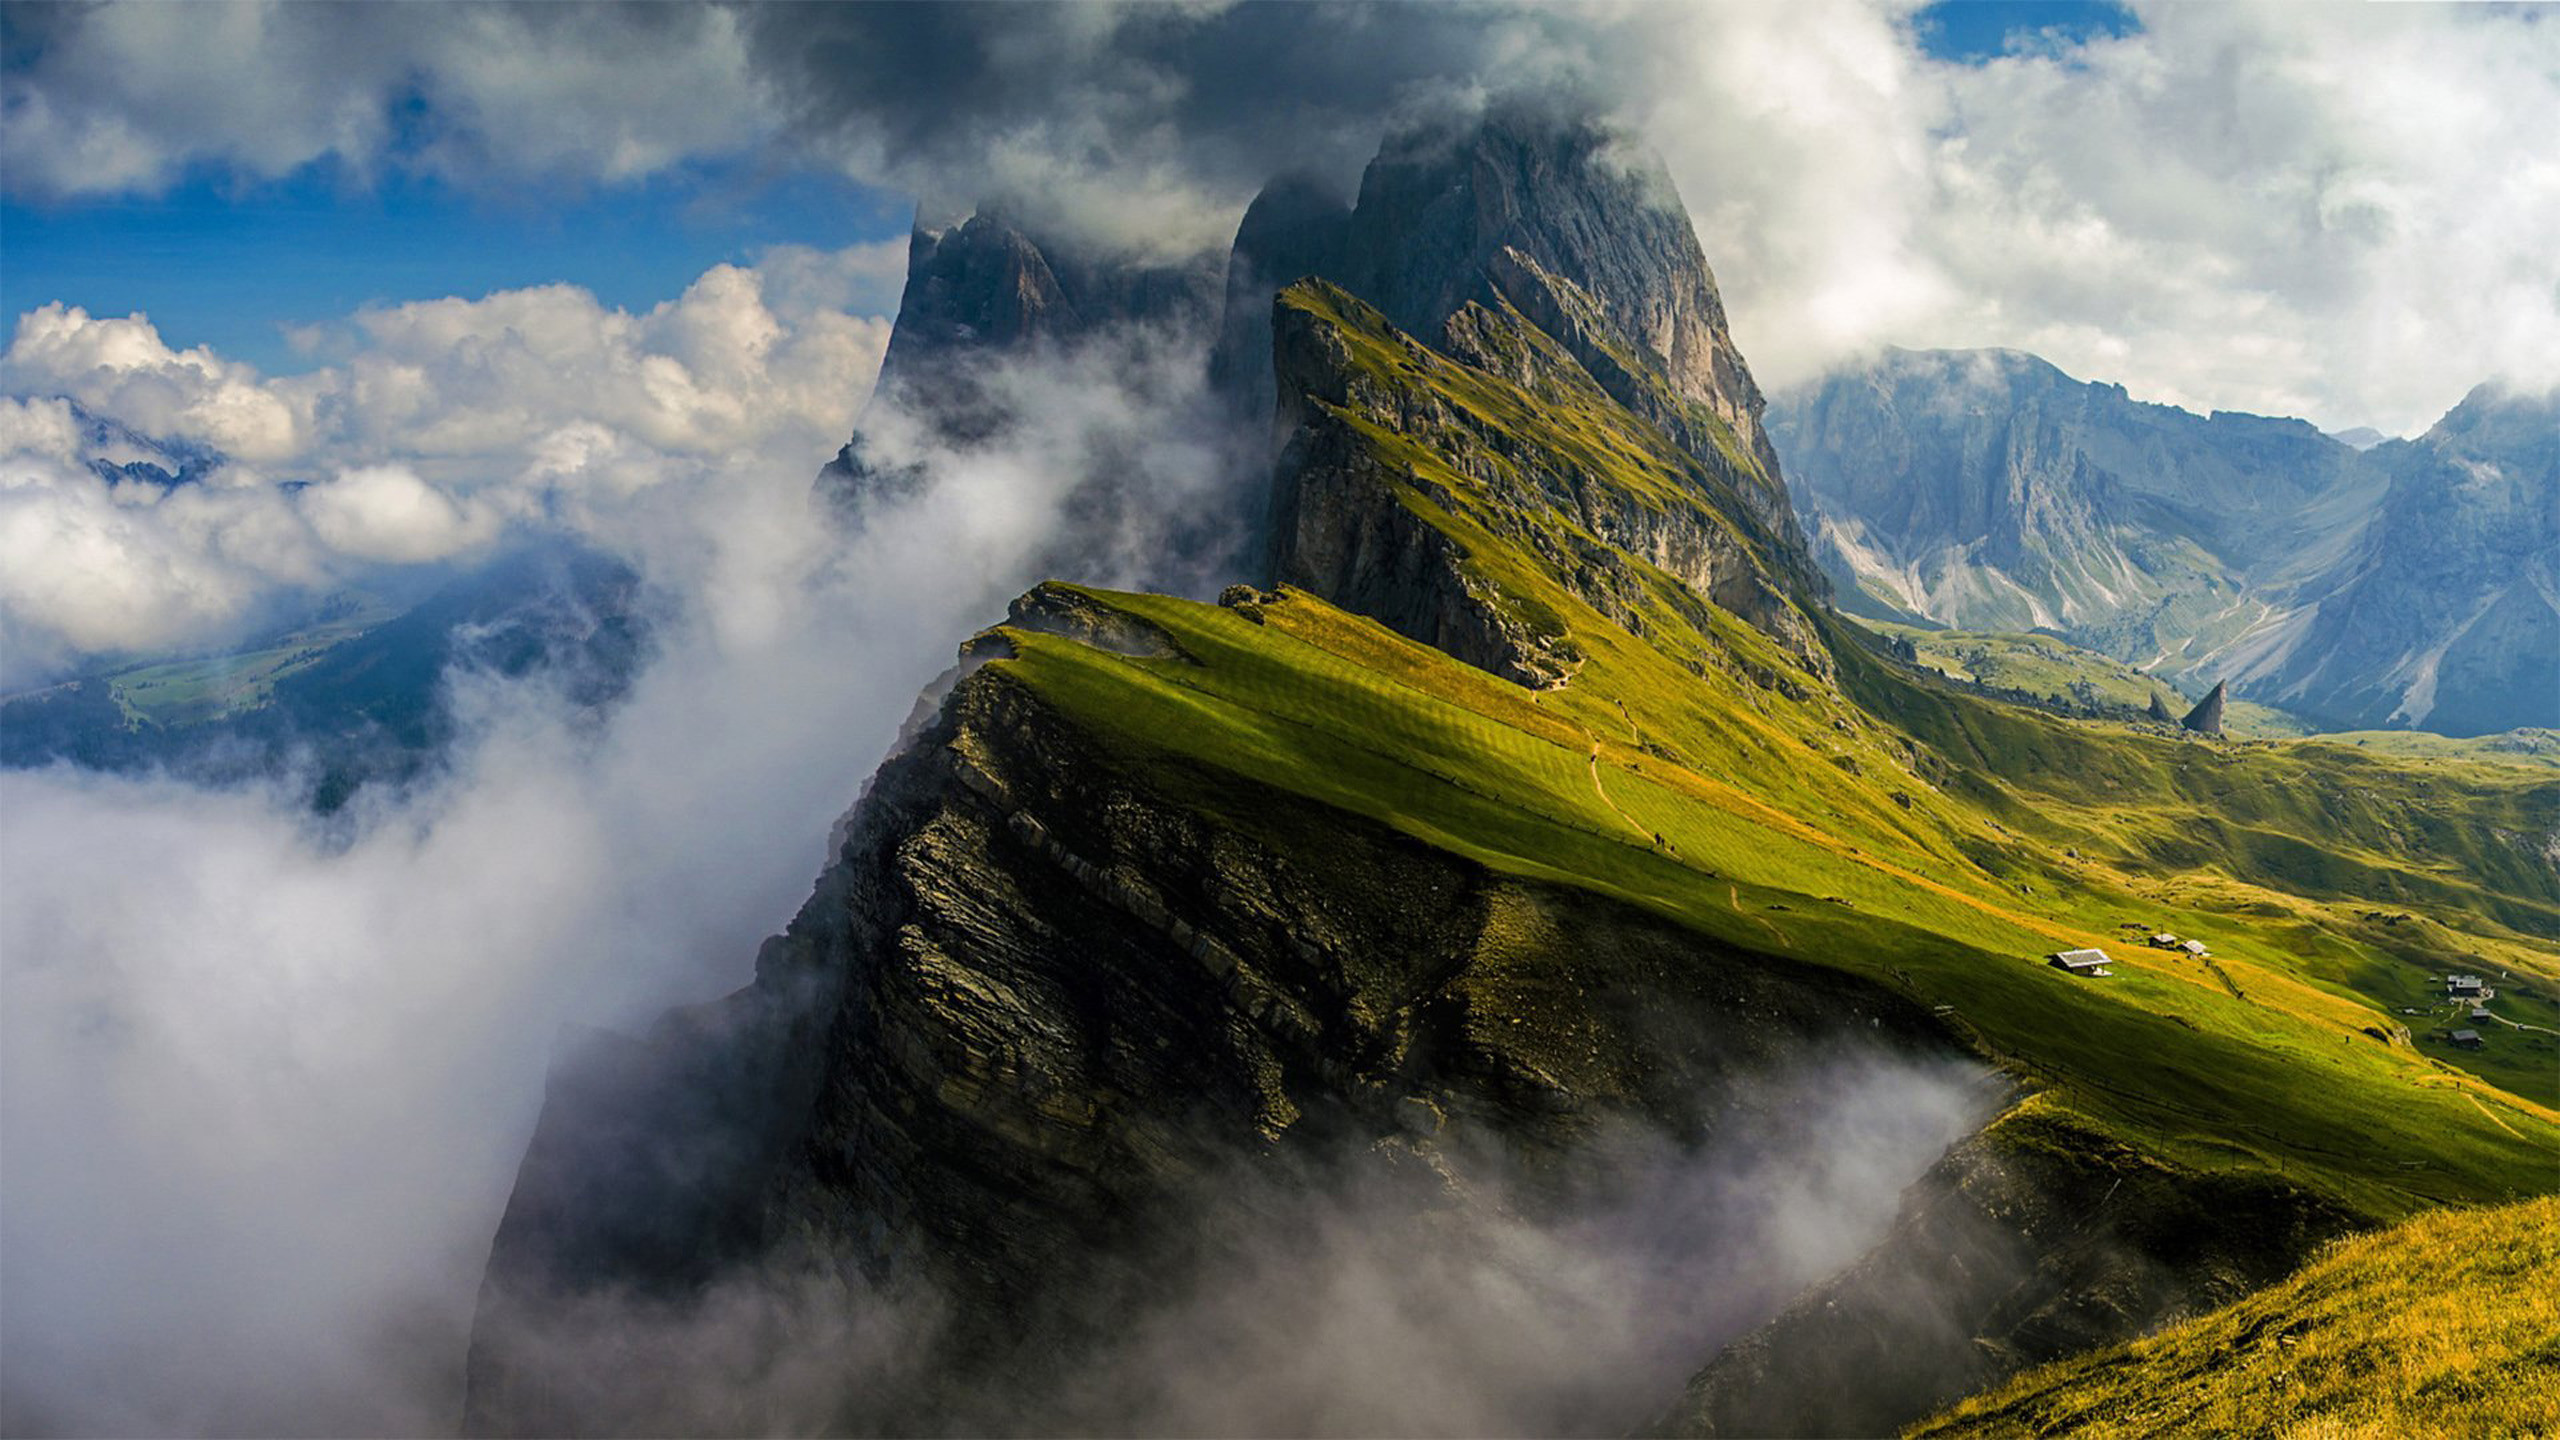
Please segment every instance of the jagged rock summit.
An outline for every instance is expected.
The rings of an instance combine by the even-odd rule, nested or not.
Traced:
[[[1375,826],[1272,797],[1250,813],[1329,836],[1318,851],[1279,844],[1150,775],[996,663],[959,677],[868,790],[808,908],[760,957],[755,985],[562,1070],[496,1243],[471,1364],[471,1429],[501,1433],[585,1425],[612,1408],[542,1354],[553,1304],[616,1287],[681,1296],[745,1264],[918,1280],[951,1308],[940,1379],[900,1393],[893,1421],[954,1416],[972,1365],[1048,1365],[1140,1298],[1129,1288],[1200,1175],[1255,1152],[1362,1155],[1424,1113],[1464,1114],[1515,1144],[1546,1146],[1634,1116],[1688,1130],[1751,1100],[1740,1078],[1784,1052],[1784,1034],[1892,1034],[1943,1044],[1926,1020],[1855,985],[1811,1000],[1741,956],[1669,983],[1610,978],[1586,948],[1578,987],[1652,997],[1621,1021],[1570,1007],[1489,1029],[1448,1008],[1447,987],[1513,944],[1497,919],[1528,903],[1665,974],[1673,937],[1644,916],[1516,885]],[[1748,371],[1728,337],[1710,273],[1667,186],[1592,126],[1499,114],[1465,135],[1391,145],[1349,209],[1302,181],[1273,187],[1240,226],[1216,365],[1223,380],[1249,374],[1255,313],[1279,459],[1273,563],[1287,581],[1484,669],[1540,687],[1566,682],[1578,663],[1553,608],[1560,600],[1691,639],[1689,665],[1746,666],[1769,691],[1808,696],[1828,663],[1800,597],[1812,593]],[[967,435],[970,371],[990,358],[1082,343],[1123,321],[1190,303],[1188,286],[1078,269],[995,214],[919,235],[882,403],[938,407]],[[971,664],[1013,657],[1021,635],[1097,636],[1094,602],[1045,586],[967,651]],[[1549,1022],[1596,1027],[1604,1069],[1563,1061]],[[1714,1034],[1712,1075],[1663,1037]],[[1294,282],[1302,265],[1349,277]]]
[[[2217,682],[2210,692],[2180,720],[2180,725],[2186,731],[2216,736],[2223,735],[2223,723],[2227,697],[2227,682]]]
[[[910,235],[908,270],[898,313],[865,416],[886,406],[903,410],[941,440],[962,445],[984,442],[1012,420],[983,390],[983,366],[1003,357],[1046,350],[1054,353],[1135,324],[1186,334],[1203,330],[1217,310],[1223,258],[1211,253],[1169,263],[1153,257],[1109,254],[1065,237],[1030,234],[1001,204],[989,201],[957,225],[927,225],[920,218]],[[821,474],[821,487],[841,497],[857,493],[875,468],[859,431]]]
[[[1318,177],[1293,173],[1272,181],[1252,200],[1239,225],[1226,268],[1224,305],[1219,336],[1210,360],[1211,387],[1250,425],[1268,422],[1276,394],[1271,355],[1272,301],[1280,290],[1308,275],[1342,275],[1352,219],[1350,202]]]

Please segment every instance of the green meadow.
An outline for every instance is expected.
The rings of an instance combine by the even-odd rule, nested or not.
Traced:
[[[2175,1165],[2275,1173],[2379,1223],[2444,1203],[2488,1203],[2560,1189],[2560,949],[2560,773],[2451,752],[2424,757],[2335,740],[2213,740],[2002,702],[1894,657],[1876,637],[1798,595],[1783,602],[1819,645],[1786,645],[1613,543],[1590,522],[1595,493],[1655,515],[1686,507],[1775,574],[1784,544],[1736,503],[1760,478],[1739,449],[1697,461],[1611,400],[1516,311],[1470,308],[1460,319],[1501,376],[1419,346],[1342,292],[1310,283],[1282,299],[1324,330],[1350,380],[1330,412],[1372,446],[1386,497],[1454,541],[1469,589],[1570,665],[1544,690],[1502,680],[1294,589],[1213,606],[1158,596],[1079,592],[1163,633],[1173,655],[1138,659],[1018,628],[1003,669],[1153,782],[1248,832],[1263,824],[1271,791],[1375,820],[1497,871],[1614,897],[1714,939],[1884,985],[1937,1012],[1974,1047],[2086,1122]],[[2477,1051],[2454,1047],[2441,977],[2452,969],[2495,976],[2499,1019]],[[2115,957],[2112,976],[2076,979],[2042,963],[2047,952],[2085,945]],[[2146,948],[2139,937],[2163,930],[2205,941],[2209,956]]]

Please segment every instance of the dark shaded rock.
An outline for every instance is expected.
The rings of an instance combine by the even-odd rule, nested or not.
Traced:
[[[1224,258],[1211,254],[1169,264],[1147,258],[1088,254],[1056,239],[1039,240],[1014,225],[999,208],[988,204],[955,227],[917,226],[911,234],[908,277],[870,404],[902,407],[950,444],[966,445],[985,441],[1013,421],[985,390],[982,367],[1007,357],[1059,351],[1124,328],[1149,326],[1186,334],[1200,333],[1215,316]],[[858,433],[820,475],[821,488],[853,504],[868,486],[914,480],[882,472]]]
[[[2155,690],[2150,699],[2146,714],[2150,720],[2165,724],[2174,724],[2178,719],[2168,707],[2160,694]]]
[[[1210,358],[1210,384],[1237,413],[1252,423],[1269,419],[1278,400],[1272,361],[1271,303],[1279,291],[1307,276],[1341,277],[1351,221],[1351,206],[1329,186],[1310,176],[1284,176],[1266,186],[1244,212],[1227,265],[1221,329]]]
[[[2223,733],[2223,719],[2227,694],[2227,682],[2217,682],[2211,691],[2179,721],[2181,727],[2187,731],[2219,736]]]
[[[1960,1145],[1907,1192],[1893,1234],[1856,1265],[1809,1291],[1775,1319],[1724,1350],[1692,1378],[1682,1399],[1654,1423],[1653,1434],[1688,1436],[1867,1436],[1888,1434],[2028,1367],[2135,1336],[2238,1298],[2291,1273],[2321,1245],[2353,1228],[2347,1214],[2269,1178],[2176,1171],[2034,1101]]]
[[[1609,332],[1607,340],[1657,372],[1674,397],[1706,408],[1739,436],[1742,448],[1772,476],[1778,465],[1761,432],[1762,397],[1730,336],[1714,280],[1674,186],[1652,153],[1586,116],[1518,102],[1496,106],[1464,130],[1428,125],[1392,138],[1365,172],[1351,226],[1344,284],[1409,333],[1430,338],[1467,302],[1489,302],[1505,290],[1496,264],[1507,249],[1529,264],[1508,267],[1513,278],[1528,269],[1567,279],[1592,301],[1592,317]]]
[[[1026,1400],[1052,1404],[1083,1353],[1155,1297],[1205,1233],[1200,1207],[1234,1195],[1214,1177],[1336,1163],[1393,1168],[1436,1190],[1468,1162],[1434,1147],[1430,1115],[1498,1140],[1517,1173],[1578,1185],[1597,1172],[1568,1160],[1622,1123],[1696,1140],[1753,1112],[1756,1078],[1838,1037],[1939,1051],[1949,1043],[1912,1003],[1829,972],[1736,951],[1601,897],[1510,880],[1379,826],[1222,778],[1216,803],[1127,766],[1111,744],[1068,723],[998,662],[971,670],[875,780],[808,906],[760,955],[754,985],[562,1069],[495,1244],[471,1351],[469,1429],[476,1434],[668,1429],[679,1417],[614,1410],[616,1350],[564,1343],[554,1325],[586,1304],[682,1301],[743,1273],[834,1293],[849,1307],[886,1288],[933,1295],[940,1320],[928,1358],[901,1382],[837,1392],[815,1429],[984,1429]],[[720,1424],[749,1432],[775,1424],[752,1392]]]

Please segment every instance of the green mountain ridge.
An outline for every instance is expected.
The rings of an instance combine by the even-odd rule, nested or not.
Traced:
[[[2024,1095],[1906,1191],[1900,1217],[1871,1255],[1669,1385],[1580,1423],[1701,1434],[1900,1426],[2024,1367],[2132,1336],[2280,1279],[2332,1237],[2430,1209],[2549,1192],[2560,1147],[2560,777],[2504,765],[2405,762],[2321,743],[2218,744],[2004,703],[1949,685],[1835,614],[1792,526],[1778,470],[1738,425],[1758,393],[1729,351],[1719,306],[1682,308],[1688,340],[1625,322],[1628,289],[1558,272],[1555,243],[1479,204],[1493,231],[1408,332],[1341,285],[1311,278],[1278,293],[1271,326],[1280,403],[1270,582],[1199,602],[1049,583],[978,639],[854,812],[808,907],[759,957],[756,984],[560,1076],[496,1241],[472,1351],[470,1428],[484,1434],[599,1427],[617,1412],[548,1342],[565,1296],[695,1293],[741,1264],[921,1285],[947,1314],[921,1375],[834,1402],[831,1425],[1001,1429],[1031,1395],[1044,1428],[1118,1428],[1127,1416],[1079,1409],[1075,1380],[1175,1271],[1216,1258],[1205,1177],[1231,1166],[1405,1175],[1424,1210],[1469,1192],[1482,1146],[1554,1189],[1609,1181],[1605,1137],[1632,1127],[1694,1145],[1771,1101],[1754,1085],[1788,1054],[1875,1046],[1990,1064]],[[2476,1051],[2413,1016],[2453,966],[2498,976],[2504,1030]],[[1504,132],[1457,150],[1458,191],[1586,163]],[[2116,973],[2084,980],[2041,963],[2048,951],[2106,947]],[[2161,929],[2208,941],[2206,956],[2141,944]],[[1618,191],[1591,201],[1605,255]]]

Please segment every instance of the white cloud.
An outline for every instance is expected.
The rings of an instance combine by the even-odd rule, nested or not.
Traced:
[[[886,343],[889,321],[836,307],[874,299],[893,244],[773,252],[780,280],[745,266],[715,266],[677,298],[635,315],[565,284],[363,311],[321,339],[342,361],[305,375],[268,379],[205,348],[172,351],[145,316],[99,317],[56,303],[25,314],[0,365],[0,383],[21,394],[65,396],[150,434],[205,442],[244,462],[185,487],[106,483],[88,469],[64,406],[16,403],[0,414],[0,540],[10,565],[0,582],[13,683],[83,654],[221,640],[260,618],[283,591],[340,581],[373,564],[422,564],[469,554],[500,539],[511,525],[562,526],[610,549],[657,543],[680,550],[646,491],[711,484],[729,465],[754,458],[809,474],[848,434]],[[285,477],[314,482],[290,495],[273,483]]]
[[[2302,415],[2332,429],[2365,422],[2394,433],[2420,430],[2483,378],[2547,384],[2560,370],[2560,163],[2536,137],[2560,132],[2560,27],[2531,12],[2478,6],[2142,5],[2139,33],[2030,50],[1976,65],[1940,65],[1916,52],[1900,7],[1841,7],[1815,25],[1747,9],[1636,12],[1654,36],[1649,119],[1699,220],[1745,351],[1768,382],[1789,383],[1874,346],[2014,346],[2166,403]]]
[[[695,156],[735,152],[772,133],[775,119],[748,66],[735,14],[714,7],[288,5],[279,0],[232,0],[198,5],[114,4],[25,16],[32,61],[11,79],[12,103],[0,116],[0,158],[14,186],[62,196],[162,189],[193,165],[211,162],[243,176],[269,180],[332,157],[367,175],[391,159],[462,179],[637,179]],[[396,116],[415,102],[409,131]]]
[[[457,677],[464,732],[449,775],[406,799],[366,799],[342,830],[317,833],[295,790],[208,792],[177,780],[56,771],[0,773],[0,1158],[10,1182],[0,1221],[0,1340],[12,1367],[0,1429],[121,1433],[425,1433],[453,1423],[461,1343],[491,1236],[540,1098],[545,1061],[563,1020],[637,1025],[668,1002],[709,997],[746,980],[757,944],[805,898],[831,829],[927,680],[1053,562],[1105,583],[1139,581],[1162,556],[1148,523],[1190,523],[1222,457],[1178,423],[1198,357],[1154,345],[1005,370],[990,386],[1024,423],[991,443],[953,454],[892,423],[885,453],[927,465],[927,483],[876,494],[851,535],[831,523],[811,476],[848,421],[817,419],[822,394],[849,413],[861,372],[818,375],[847,336],[818,310],[796,317],[732,275],[641,317],[541,294],[411,310],[370,330],[409,380],[398,400],[357,405],[393,437],[433,430],[482,395],[482,363],[534,384],[506,355],[540,354],[567,368],[543,417],[437,459],[465,478],[441,483],[420,459],[376,464],[304,492],[285,517],[325,531],[333,487],[383,536],[524,499],[581,516],[675,600],[648,666],[599,732],[533,682]],[[656,361],[681,371],[657,449],[619,399],[566,403],[599,375]],[[60,412],[0,413],[31,458],[59,449]],[[1133,493],[1121,512],[1069,503],[1099,463]],[[694,397],[772,392],[763,430]],[[124,553],[95,562],[101,574],[142,569]],[[342,404],[366,366],[340,371]],[[82,503],[122,504],[101,484]]]
[[[307,402],[291,387],[262,386],[253,367],[225,360],[202,345],[182,352],[170,349],[145,315],[92,318],[85,309],[55,302],[20,315],[12,344],[0,361],[0,382],[21,393],[44,392],[68,395],[147,434],[203,440],[242,460],[269,461],[297,454],[308,438]]]
[[[361,173],[406,164],[465,182],[626,180],[707,156],[824,156],[866,180],[1008,189],[1051,220],[1125,246],[1179,250],[1227,232],[1255,164],[1351,153],[1400,105],[1570,76],[1622,104],[1669,155],[1756,368],[1783,385],[1876,346],[2015,345],[2151,398],[2412,430],[2493,373],[2534,384],[2560,371],[2560,275],[2545,240],[2560,222],[2560,164],[2540,138],[2560,128],[2560,24],[2528,7],[2142,4],[2136,34],[2033,46],[1982,65],[1940,65],[1920,53],[1910,0],[1818,0],[1818,4],[1499,6],[1462,23],[1452,13],[1341,11],[1341,38],[1289,38],[1258,12],[1054,9],[997,20],[918,8],[108,5],[21,21],[32,59],[13,72],[0,149],[13,188],[74,195],[161,189],[195,165],[254,180],[334,155]],[[1220,47],[1286,41],[1310,73],[1293,84],[1242,83],[1253,63]],[[1373,75],[1360,45],[1397,49]]]
[[[484,506],[461,504],[400,466],[384,465],[351,470],[300,493],[301,508],[320,540],[337,551],[356,560],[395,564],[419,564],[444,559],[491,539],[498,527],[498,517]]]

